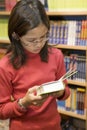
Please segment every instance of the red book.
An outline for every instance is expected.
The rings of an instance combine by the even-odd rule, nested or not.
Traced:
[[[5,0],[5,9],[6,11],[10,11],[10,0]]]
[[[10,10],[12,10],[12,9],[15,5],[17,2],[17,0],[9,0],[10,2]]]

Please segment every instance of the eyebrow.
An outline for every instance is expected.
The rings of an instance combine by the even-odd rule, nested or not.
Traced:
[[[38,38],[27,38],[27,40],[33,41],[34,40]],[[47,33],[37,39],[42,38],[50,33],[48,31]]]

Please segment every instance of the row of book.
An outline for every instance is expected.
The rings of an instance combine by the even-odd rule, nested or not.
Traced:
[[[77,9],[76,10],[80,9],[83,10],[87,10],[87,7],[86,0],[77,0],[77,2],[74,0],[65,0],[67,1],[63,0],[60,1],[56,0],[40,0],[44,5],[45,9],[49,11],[58,11],[62,9],[63,11],[63,9],[66,10],[71,10],[75,9],[73,10]],[[0,0],[0,10],[2,10],[11,11],[11,10],[15,4],[16,4],[17,0]]]
[[[0,11],[11,11],[14,6],[17,2],[17,0],[0,0]]]
[[[79,45],[83,46],[86,46],[87,44],[87,20],[78,21],[68,20],[70,21],[64,20],[65,21],[61,20],[63,21],[50,21],[50,25],[49,38],[49,42],[51,45],[58,44],[76,45],[81,46]],[[4,17],[5,18],[0,18],[0,39],[8,39],[8,32],[7,34],[8,26],[8,18]]]
[[[51,21],[50,24],[49,40],[49,43],[54,45],[55,44],[64,44],[71,45],[86,46],[87,44],[87,20],[77,21],[79,20],[63,20],[59,21]]]
[[[85,106],[86,98],[85,88],[78,88],[80,87],[77,88],[73,86],[73,87],[70,88],[71,94],[68,98],[69,99],[67,99],[63,101],[59,101],[59,99],[57,102],[58,106],[58,110],[59,109],[75,112],[77,114],[85,115],[86,105]]]
[[[79,56],[76,54],[70,54],[69,56],[65,56],[64,58],[66,69],[66,71],[71,70],[69,69],[77,70],[77,73],[71,76],[69,79],[74,80],[80,81],[81,82],[85,82],[86,80],[86,57],[84,56]]]
[[[75,10],[73,11],[81,9],[82,10],[87,10],[87,6],[86,2],[87,2],[86,0],[76,0],[78,1],[74,0],[40,0],[44,5],[47,10],[52,11],[58,11],[62,9],[63,10]]]
[[[3,40],[3,39],[8,40],[8,18],[7,17],[3,17],[3,19],[1,16],[0,21],[0,39]]]

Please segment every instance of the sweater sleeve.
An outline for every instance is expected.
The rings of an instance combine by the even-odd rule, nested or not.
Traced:
[[[22,116],[26,111],[27,110],[23,109],[18,105],[17,100],[13,102],[11,100],[12,90],[13,92],[12,88],[12,84],[11,79],[10,77],[11,77],[9,73],[7,73],[6,68],[4,69],[5,68],[0,68],[0,119],[5,119],[13,117]]]
[[[56,56],[57,56],[56,60],[57,58],[57,70],[58,70],[56,74],[57,79],[59,79],[66,73],[66,69],[65,66],[63,53],[59,50],[59,54],[58,52]],[[65,90],[63,95],[62,96],[57,99],[59,100],[64,100],[68,98],[70,94],[70,92],[67,82],[67,80],[64,81],[65,86]]]

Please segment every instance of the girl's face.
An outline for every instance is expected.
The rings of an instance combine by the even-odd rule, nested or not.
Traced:
[[[48,30],[44,24],[40,24],[39,26],[33,29],[28,31],[26,34],[27,35],[25,35],[21,37],[20,36],[20,40],[21,42],[23,47],[30,52],[35,53],[39,53],[45,44],[48,39]]]

